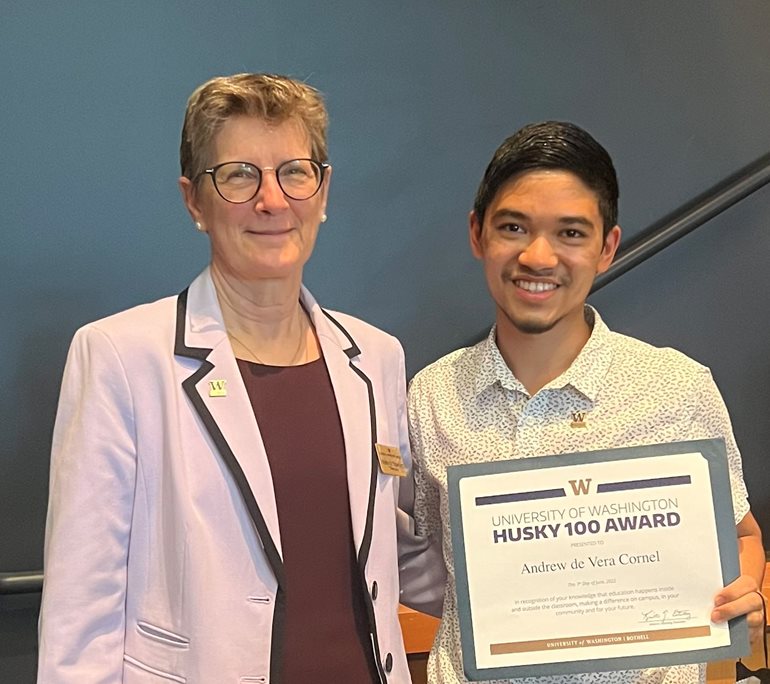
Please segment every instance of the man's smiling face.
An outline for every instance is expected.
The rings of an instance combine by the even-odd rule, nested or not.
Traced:
[[[557,328],[566,333],[575,325],[583,325],[583,307],[595,277],[610,266],[620,239],[620,228],[614,225],[604,237],[603,222],[597,195],[575,174],[564,170],[538,169],[513,177],[502,185],[487,209],[481,226],[473,212],[470,219],[470,241],[474,256],[483,262],[488,287],[497,307],[498,324],[503,319],[520,333],[537,335]]]

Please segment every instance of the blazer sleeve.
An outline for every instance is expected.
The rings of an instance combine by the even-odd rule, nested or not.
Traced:
[[[400,361],[398,394],[400,445],[403,454],[407,454],[409,467],[407,476],[400,481],[397,526],[399,561],[400,602],[414,609],[436,616],[441,616],[446,579],[446,570],[443,557],[440,535],[422,535],[417,532],[414,519],[415,499],[415,474],[408,429],[406,390],[406,378],[403,352],[400,348]]]
[[[94,324],[78,331],[71,346],[64,373],[52,443],[49,501],[45,542],[45,577],[39,625],[39,657],[38,680],[39,684],[71,684],[87,682],[122,683],[124,641],[127,559],[136,475],[136,456],[133,405],[128,379],[114,344]]]

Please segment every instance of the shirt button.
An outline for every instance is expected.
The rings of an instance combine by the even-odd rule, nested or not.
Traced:
[[[385,669],[387,673],[391,673],[393,665],[393,661],[392,654],[388,653],[385,660]]]
[[[375,580],[372,584],[371,593],[372,600],[376,600],[378,595],[378,585],[376,581]]]

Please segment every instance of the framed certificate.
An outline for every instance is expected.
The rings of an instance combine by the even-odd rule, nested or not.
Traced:
[[[464,668],[469,680],[482,680],[664,666],[748,655],[748,632],[744,617],[723,625],[709,622],[715,594],[739,575],[736,534],[725,448],[722,440],[703,440],[456,466],[448,468],[448,490]]]

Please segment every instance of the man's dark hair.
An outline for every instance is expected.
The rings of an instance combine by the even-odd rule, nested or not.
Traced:
[[[599,208],[604,223],[603,228],[604,237],[617,222],[618,190],[617,176],[610,155],[589,133],[574,124],[567,122],[549,121],[527,125],[505,140],[495,153],[485,172],[475,198],[474,209],[479,225],[483,225],[484,215],[502,185],[519,174],[538,169],[564,170],[574,174],[597,195]]]

